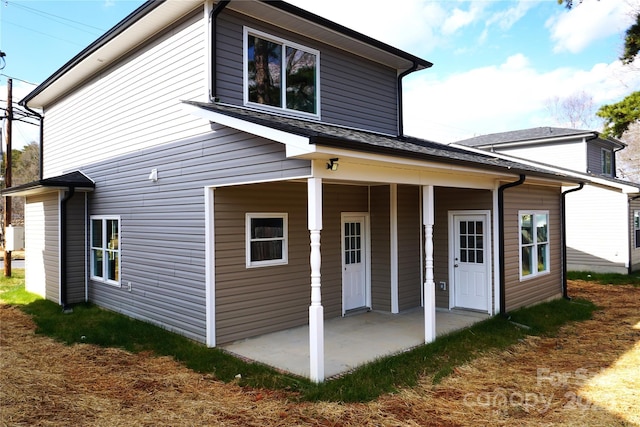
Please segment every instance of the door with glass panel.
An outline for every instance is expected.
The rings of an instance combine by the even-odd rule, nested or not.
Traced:
[[[478,215],[454,215],[452,223],[454,228],[453,243],[453,273],[454,277],[453,286],[453,307],[473,310],[488,311],[490,294],[489,281],[489,234],[487,229],[488,215],[482,214]]]
[[[365,307],[367,302],[366,263],[366,227],[365,216],[359,215],[357,216],[344,216],[342,220],[342,248],[343,312],[360,308]]]

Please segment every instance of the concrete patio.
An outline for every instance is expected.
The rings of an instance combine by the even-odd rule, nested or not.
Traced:
[[[325,376],[327,378],[343,373],[380,357],[398,353],[424,343],[424,313],[421,308],[397,314],[374,312],[366,312],[344,317],[326,320],[324,324]],[[233,354],[302,376],[309,377],[309,336],[308,325],[243,340],[222,346],[223,349]],[[489,317],[487,314],[458,310],[436,310],[436,332],[438,337],[453,331],[462,329]]]

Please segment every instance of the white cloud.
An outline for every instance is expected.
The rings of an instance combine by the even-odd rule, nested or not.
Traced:
[[[550,37],[554,44],[553,52],[566,52],[577,53],[582,51],[592,43],[603,38],[625,31],[633,23],[632,12],[638,5],[633,6],[628,0],[585,0],[570,11],[561,10],[545,23],[550,32]]]
[[[493,14],[488,20],[487,18],[486,26],[498,25],[504,31],[508,30],[516,23],[525,16],[528,11],[537,4],[537,2],[526,0],[520,0],[514,6]]]
[[[506,59],[501,65],[480,68],[448,76],[440,80],[429,78],[429,70],[409,76],[405,82],[404,130],[406,134],[446,143],[478,135],[533,127],[554,125],[553,118],[548,115],[545,105],[548,100],[556,96],[562,98],[583,91],[592,97],[597,106],[618,101],[634,90],[640,90],[640,73],[630,71],[618,61],[608,64],[598,64],[587,70],[560,68],[546,72],[536,71],[523,54],[517,54]]]

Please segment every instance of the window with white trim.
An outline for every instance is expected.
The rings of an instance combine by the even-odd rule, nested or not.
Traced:
[[[612,151],[604,148],[601,151],[601,160],[602,164],[601,173],[605,175],[610,176],[612,175]]]
[[[319,51],[312,49],[245,27],[244,32],[244,104],[277,111],[287,112],[308,117],[319,117]]]
[[[288,264],[288,215],[285,213],[246,213],[246,268]]]
[[[520,279],[533,277],[550,271],[549,258],[550,251],[549,240],[549,215],[548,211],[521,211],[519,214],[519,221],[520,271]]]
[[[640,248],[640,210],[635,210],[634,212],[634,216],[633,220],[634,228],[635,244],[635,248]]]
[[[91,252],[90,256],[91,260],[91,279],[115,285],[120,285],[120,218],[108,216],[91,216],[91,240],[90,244]]]

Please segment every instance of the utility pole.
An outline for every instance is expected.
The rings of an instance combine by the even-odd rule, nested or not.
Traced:
[[[10,77],[7,81],[8,96],[7,97],[7,119],[6,130],[7,134],[6,143],[5,184],[5,188],[11,188],[12,156],[12,130],[13,112],[12,89],[12,80]],[[11,222],[11,198],[5,195],[4,200],[5,205],[4,220],[4,225],[3,236],[5,241],[4,244],[4,277],[11,277],[11,251],[6,250],[6,236],[7,227]]]

